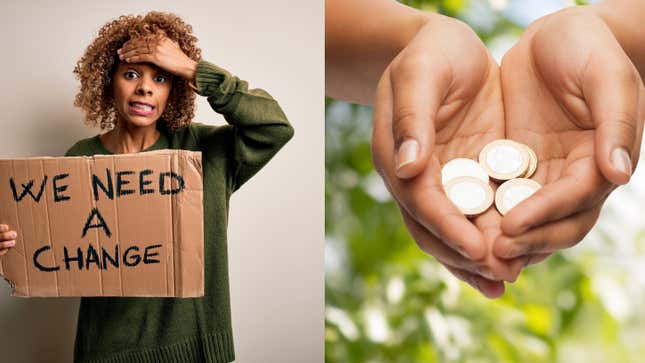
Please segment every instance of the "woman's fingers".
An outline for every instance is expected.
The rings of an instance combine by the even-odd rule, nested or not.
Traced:
[[[451,248],[459,252],[466,257],[476,260],[483,258],[486,252],[483,235],[447,198],[441,186],[439,164],[437,160],[430,157],[430,161],[421,174],[412,179],[402,180],[396,174],[394,168],[394,141],[392,131],[393,109],[393,99],[391,81],[387,70],[377,88],[375,103],[372,153],[375,166],[387,185],[390,192],[403,208],[409,213],[412,218],[444,242]]]
[[[8,240],[10,241],[6,241],[0,242],[0,249],[7,249],[12,247],[15,246],[15,240]]]
[[[581,211],[589,209],[603,201],[612,190],[612,186],[600,173],[592,157],[587,159],[575,161],[559,179],[544,186],[531,196],[513,208],[502,220],[502,232],[508,236],[519,236],[529,229],[570,216]]]
[[[129,63],[146,62],[150,62],[157,46],[158,39],[150,36],[146,36],[132,39],[124,43],[124,44],[117,52],[121,60],[124,60]]]
[[[15,231],[9,231],[5,232],[1,232],[0,235],[0,242],[4,241],[8,241],[13,240],[17,237],[17,232]]]
[[[152,61],[152,53],[150,53],[145,49],[140,48],[136,48],[119,54],[119,58],[129,63],[148,62]]]
[[[145,53],[152,53],[153,49],[155,48],[157,43],[159,39],[151,36],[143,36],[135,38],[129,40],[123,44],[119,51],[122,53],[125,53],[134,50],[139,50]]]
[[[471,273],[467,271],[456,268],[449,266],[445,266],[454,276],[467,283],[474,288],[478,290],[484,295],[489,298],[496,298],[501,296],[504,294],[505,290],[504,282],[491,280],[482,277]]]
[[[595,207],[589,210],[581,212],[572,216],[531,229],[518,236],[512,237],[503,235],[498,237],[495,242],[493,248],[493,253],[500,258],[514,258],[526,255],[533,255],[529,261],[529,264],[542,260],[547,257],[551,253],[563,249],[571,247],[581,241],[591,229],[595,223],[598,217],[601,207],[601,203]]]
[[[634,161],[638,158],[643,128],[643,118],[645,118],[644,101],[645,93],[640,75],[628,57],[612,35],[608,30],[604,35],[606,39],[598,39],[605,44],[601,51],[595,52],[586,65],[582,81],[582,91],[589,106],[596,129],[595,139],[597,148],[596,157],[598,165],[604,176],[614,184],[624,184],[628,182],[634,168]]]
[[[394,166],[397,177],[406,179],[414,177],[421,173],[426,167],[435,143],[435,118],[437,111],[449,88],[450,82],[449,71],[442,69],[443,65],[423,52],[408,48],[392,62],[390,69],[390,76],[393,102],[392,129],[394,141]]]
[[[0,256],[7,253],[11,247],[15,246],[15,239],[17,236],[17,231],[9,231],[9,226],[5,224],[0,224]]]
[[[413,238],[421,249],[428,254],[433,256],[444,265],[447,265],[474,273],[484,274],[491,279],[494,278],[487,270],[483,270],[479,262],[468,259],[447,246],[435,236],[427,231],[420,225],[401,207],[401,214],[408,230]]]
[[[526,261],[526,265],[524,266],[527,266],[540,263],[542,262],[552,255],[551,251],[550,253],[544,253],[531,255],[527,256],[529,257]]]

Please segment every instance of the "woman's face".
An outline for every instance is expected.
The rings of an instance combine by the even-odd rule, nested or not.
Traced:
[[[112,91],[119,122],[124,122],[129,126],[144,127],[154,124],[160,117],[165,109],[172,86],[172,78],[170,74],[150,63],[131,63],[119,62],[118,66],[112,77]]]

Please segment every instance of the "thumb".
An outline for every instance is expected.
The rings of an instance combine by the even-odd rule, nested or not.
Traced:
[[[393,97],[393,107],[392,130],[394,142],[395,166],[396,175],[400,178],[405,179],[412,178],[421,173],[429,163],[429,159],[433,151],[435,142],[435,119],[437,111],[449,87],[449,72],[441,72],[442,67],[429,59],[416,57],[418,59],[403,59],[398,62],[393,62],[390,73]]]
[[[606,59],[596,62],[590,61],[583,82],[583,92],[590,108],[593,121],[596,129],[595,144],[596,163],[604,177],[611,182],[619,185],[627,183],[632,175],[634,163],[637,159],[643,125],[639,117],[639,98],[642,93],[643,85],[638,73],[629,59],[621,50],[617,56],[610,60]]]

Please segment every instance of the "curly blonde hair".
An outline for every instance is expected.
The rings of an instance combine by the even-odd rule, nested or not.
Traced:
[[[182,51],[193,60],[198,62],[201,58],[201,49],[196,46],[197,39],[192,33],[192,27],[175,14],[152,11],[144,16],[134,15],[122,16],[105,24],[99,31],[97,36],[87,48],[83,56],[77,63],[74,70],[76,77],[81,83],[80,89],[75,98],[74,105],[81,108],[86,114],[85,124],[92,126],[100,125],[101,130],[110,129],[116,126],[117,116],[111,96],[112,76],[119,62],[117,51],[126,42],[131,39],[154,34],[161,31],[169,38],[178,43]],[[195,95],[185,79],[175,76],[173,80],[173,86],[165,109],[159,120],[165,128],[171,132],[189,124],[194,116],[195,108]]]

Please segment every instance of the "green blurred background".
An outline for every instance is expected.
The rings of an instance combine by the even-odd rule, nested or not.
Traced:
[[[325,340],[326,362],[396,363],[414,362],[567,362],[645,362],[645,207],[645,173],[638,167],[630,184],[615,191],[605,205],[598,223],[582,243],[525,270],[515,284],[507,285],[507,293],[498,300],[489,300],[451,275],[431,257],[421,252],[406,231],[397,208],[372,165],[370,151],[372,108],[326,99],[326,287]],[[557,0],[538,1],[488,0],[410,0],[402,3],[428,11],[434,11],[462,19],[474,28],[497,60],[518,40],[525,27],[535,18],[581,2]]]

